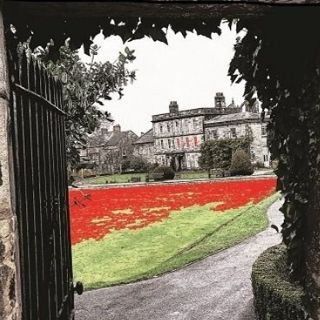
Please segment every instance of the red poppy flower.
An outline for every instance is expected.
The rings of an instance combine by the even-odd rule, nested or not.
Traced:
[[[112,188],[71,190],[69,200],[71,215],[72,237],[72,243],[75,244],[90,238],[99,239],[114,230],[120,230],[125,228],[132,229],[137,229],[142,228],[148,225],[168,218],[172,211],[177,210],[195,205],[204,205],[208,203],[221,203],[213,209],[215,211],[223,211],[234,208],[238,208],[251,202],[256,203],[260,201],[271,194],[275,191],[276,181],[274,178],[270,179],[257,179],[251,180],[211,182],[179,184],[118,187]]]

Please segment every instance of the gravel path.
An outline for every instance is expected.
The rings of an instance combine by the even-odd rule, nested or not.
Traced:
[[[265,249],[280,242],[280,236],[274,229],[268,228],[267,230],[233,247],[179,270],[160,277],[127,285],[118,286],[86,292],[81,296],[76,296],[76,320],[210,320],[251,320],[255,319],[253,308],[253,300],[250,277],[252,264]],[[281,203],[277,201],[269,208],[268,213],[270,221],[278,226],[282,224],[282,216],[278,209]]]

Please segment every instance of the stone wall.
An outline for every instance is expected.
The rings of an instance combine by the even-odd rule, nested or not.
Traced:
[[[141,157],[150,163],[155,163],[154,152],[154,143],[143,143],[139,144],[134,144],[134,148],[133,155],[136,156]]]
[[[191,134],[203,134],[203,124],[204,116],[195,116],[193,117],[179,118],[168,120],[161,121],[153,123],[153,134],[154,138],[159,138],[172,137]]]
[[[9,126],[9,92],[6,56],[2,15],[0,10],[0,320],[17,320],[22,318],[19,312],[19,283],[17,273],[18,260],[17,247],[16,226],[13,201],[13,181],[11,145]]]
[[[203,128],[204,116],[195,115],[195,116],[183,118],[175,118],[170,120],[166,120],[153,123],[154,148],[155,162],[162,165],[170,165],[173,157],[178,154],[181,154],[181,164],[183,169],[195,169],[199,167],[198,162],[200,147],[204,139]]]

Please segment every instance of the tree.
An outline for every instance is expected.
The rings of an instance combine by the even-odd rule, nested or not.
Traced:
[[[112,100],[111,94],[116,93],[119,95],[119,100],[123,95],[124,87],[130,82],[135,81],[135,71],[128,70],[127,64],[135,60],[134,51],[126,47],[123,54],[120,52],[116,61],[112,63],[108,61],[103,63],[94,61],[94,57],[98,54],[98,48],[95,44],[90,47],[91,62],[86,64],[81,61],[77,51],[70,48],[69,41],[66,41],[65,45],[59,49],[59,57],[57,61],[52,61],[49,54],[52,43],[45,48],[39,47],[35,49],[33,53],[30,53],[29,43],[24,44],[20,49],[25,49],[37,59],[40,59],[51,72],[55,76],[63,82],[63,87],[64,105],[67,116],[66,122],[67,148],[67,157],[69,165],[73,168],[79,161],[79,146],[85,146],[87,143],[87,135],[93,133],[100,123],[102,119],[110,116],[109,112],[102,112],[100,108],[106,100]]]
[[[199,159],[199,165],[203,168],[207,170],[214,169],[220,169],[229,170],[231,163],[232,155],[238,148],[248,150],[250,145],[250,138],[244,137],[245,138],[229,139],[223,139],[211,140],[207,141],[202,144],[200,149],[201,155]]]
[[[131,156],[126,159],[122,161],[122,168],[123,170],[127,170],[130,169],[135,171],[136,172],[146,172],[150,169],[151,165],[151,164],[141,157],[131,155]]]
[[[232,176],[239,175],[250,175],[254,172],[253,167],[250,159],[250,155],[247,152],[242,149],[237,149],[232,156],[230,168],[230,172]]]

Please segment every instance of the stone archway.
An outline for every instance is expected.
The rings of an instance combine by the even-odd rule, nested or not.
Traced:
[[[269,3],[276,3],[276,1],[259,1],[253,4],[224,1],[201,4],[190,3],[182,4],[173,3],[168,11],[168,4],[156,3],[134,3],[128,4],[118,3],[91,3],[87,2],[79,3],[45,3],[5,1],[4,13],[7,24],[14,23],[19,27],[26,28],[21,31],[21,35],[26,37],[30,34],[26,30],[33,28],[37,35],[35,38],[38,45],[45,43],[51,35],[56,35],[56,43],[61,44],[67,36],[71,36],[76,47],[85,42],[87,48],[90,43],[90,36],[98,31],[98,25],[105,26],[105,17],[112,15],[118,18],[122,16],[135,27],[136,22],[135,18],[138,12],[145,20],[145,24],[150,26],[140,33],[141,37],[153,30],[151,21],[156,21],[158,29],[169,23],[171,19],[178,18],[183,20],[176,30],[184,32],[195,26],[189,26],[194,22],[197,28],[204,34],[215,31],[214,19],[219,20],[223,17],[232,17],[248,19],[254,19],[263,16],[271,16],[277,12],[285,14],[286,7],[271,7]],[[7,120],[8,114],[8,79],[6,79],[6,62],[4,46],[5,41],[3,34],[0,40],[2,49],[0,53],[3,72],[1,101],[2,136],[3,141],[0,148],[1,176],[0,188],[1,220],[7,226],[0,237],[11,240],[6,248],[15,253],[14,231],[11,223],[16,219],[13,209],[14,192],[10,182],[12,173],[10,166],[10,150],[11,138]],[[307,191],[311,196],[310,206],[303,207],[304,210],[295,210],[294,213],[299,217],[298,222],[303,224],[315,237],[307,237],[304,245],[298,244],[307,251],[309,280],[316,294],[320,288],[316,284],[320,272],[317,268],[317,260],[319,256],[319,249],[317,245],[319,231],[318,204],[318,172],[313,172],[316,179],[311,179],[312,184],[308,187]],[[212,28],[208,30],[197,23],[196,18],[211,19]],[[16,310],[17,302],[6,295],[4,299],[10,302],[14,307],[7,311],[5,316],[20,312]],[[277,1],[278,4],[318,4],[320,1]],[[293,109],[298,102],[310,106],[316,99],[311,102],[306,98],[302,101],[293,98],[290,104]],[[315,294],[315,303],[314,312],[315,318],[320,318],[319,303]],[[126,34],[121,27],[117,32],[116,27],[105,32],[111,34],[117,33]],[[284,210],[289,216],[294,208],[288,203]],[[154,32],[152,35],[154,39],[163,37],[162,32]],[[287,160],[296,163],[295,155],[291,152]],[[10,287],[7,280],[2,280],[7,292]],[[86,22],[81,24],[83,32],[79,32],[79,18]],[[292,189],[288,184],[288,190],[293,194],[300,190]],[[311,107],[308,111],[316,117],[317,113]],[[9,256],[10,265],[16,265],[15,261]],[[16,267],[12,267],[10,272],[16,275]],[[312,75],[308,74],[307,79],[316,81]],[[19,296],[19,286],[15,287],[16,296]],[[299,115],[293,115],[291,119],[298,120]],[[286,121],[285,115],[281,115],[282,123]],[[299,207],[299,201],[305,201],[299,198],[295,204]],[[312,257],[317,257],[316,263],[312,263]],[[315,86],[311,91],[314,96],[316,92]],[[288,68],[288,78],[293,76]],[[283,179],[290,177],[287,172]],[[307,218],[302,212],[308,212]],[[270,28],[270,33],[277,31]],[[61,12],[65,12],[65,16],[61,16]],[[288,230],[288,236],[293,231]],[[317,280],[312,280],[311,274]],[[318,149],[313,146],[316,153]],[[302,16],[298,16],[298,22]]]

